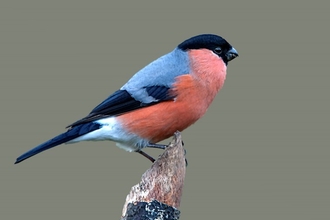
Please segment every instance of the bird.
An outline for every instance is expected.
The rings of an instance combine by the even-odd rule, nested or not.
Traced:
[[[23,154],[16,159],[16,164],[44,151],[62,144],[70,144],[85,141],[114,141],[118,147],[130,152],[137,152],[154,162],[153,158],[143,151],[144,147],[165,149],[167,145],[157,144],[157,143],[170,137],[177,131],[183,131],[203,116],[218,93],[223,86],[226,78],[228,62],[238,57],[238,51],[220,36],[215,34],[200,34],[183,41],[170,52],[158,58],[137,72],[118,90],[114,92],[107,98],[93,109],[87,116],[67,126],[65,132],[39,145]]]

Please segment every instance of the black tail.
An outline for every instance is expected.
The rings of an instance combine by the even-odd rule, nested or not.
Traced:
[[[66,132],[61,134],[57,136],[52,139],[45,142],[25,153],[19,157],[17,159],[15,163],[16,164],[21,162],[39,153],[59,145],[67,142],[83,135],[93,131],[98,130],[101,126],[100,124],[94,123],[88,123],[86,124],[82,124],[74,127]]]

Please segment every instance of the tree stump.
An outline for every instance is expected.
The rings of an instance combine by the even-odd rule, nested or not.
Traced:
[[[172,220],[179,219],[180,215],[178,208],[180,205],[186,169],[185,151],[184,150],[182,144],[181,136],[179,132],[176,132],[172,141],[162,154],[142,176],[141,182],[134,186],[132,188],[126,199],[122,212],[122,220],[141,220],[145,219],[152,220],[158,219],[159,220]]]

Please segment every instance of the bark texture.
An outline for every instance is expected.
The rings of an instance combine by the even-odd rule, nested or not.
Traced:
[[[180,211],[177,209],[180,205],[186,169],[185,152],[182,145],[181,135],[177,131],[174,136],[173,140],[163,153],[142,176],[141,182],[134,186],[132,188],[126,199],[122,213],[122,220],[149,219],[149,220],[158,219],[179,219]]]

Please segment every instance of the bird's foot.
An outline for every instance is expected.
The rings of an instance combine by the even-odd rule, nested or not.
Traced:
[[[185,158],[185,160],[186,168],[188,166],[188,162],[186,157]],[[185,148],[183,148],[184,150],[184,157],[185,155],[186,156],[187,152]]]
[[[152,148],[161,149],[165,150],[168,145],[164,145],[160,144],[149,143],[147,147]],[[155,159],[143,151],[141,150],[137,151],[137,152],[142,155],[148,159],[153,163],[155,162]],[[186,158],[185,159],[186,168],[188,166],[188,162]],[[185,156],[187,152],[185,148],[184,150],[184,154]],[[182,146],[184,146],[184,142],[182,140]]]

